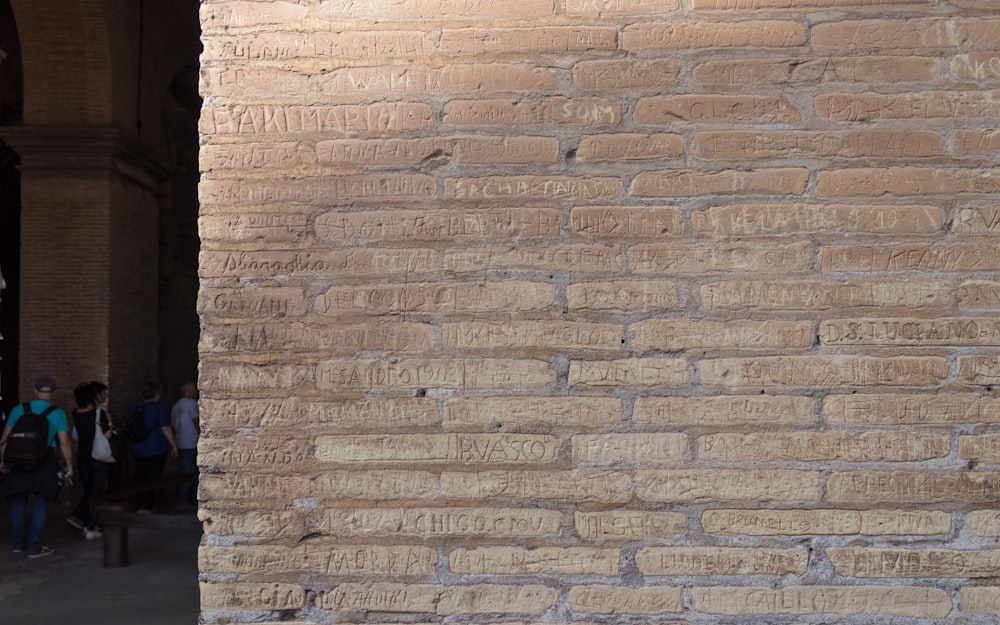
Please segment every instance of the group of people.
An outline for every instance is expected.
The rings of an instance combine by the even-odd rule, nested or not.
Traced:
[[[108,387],[100,382],[83,382],[72,391],[76,407],[69,416],[52,402],[57,383],[51,376],[43,376],[34,382],[34,399],[17,405],[11,410],[0,435],[0,472],[3,476],[2,494],[10,503],[11,529],[11,551],[16,554],[26,550],[29,558],[44,557],[54,551],[42,543],[50,504],[57,499],[61,486],[78,480],[82,492],[67,521],[89,540],[103,537],[92,509],[95,501],[105,490],[113,466],[126,462],[125,453],[107,454],[111,441],[118,436],[116,425],[107,410]],[[134,479],[139,482],[151,482],[160,479],[168,457],[179,458],[179,474],[192,478],[182,482],[177,493],[177,506],[183,508],[196,506],[196,490],[193,477],[197,472],[196,453],[200,427],[196,384],[189,382],[182,386],[182,396],[169,413],[160,401],[161,386],[152,382],[143,389],[140,400],[130,408],[124,421],[131,433],[138,429],[141,433],[128,441],[128,453],[134,466]],[[32,437],[25,426],[29,421],[40,422],[43,417],[46,424],[45,452],[37,464],[12,463],[8,455],[8,446],[24,449],[23,439]],[[139,495],[137,512],[144,515],[154,513],[156,491],[147,489]]]

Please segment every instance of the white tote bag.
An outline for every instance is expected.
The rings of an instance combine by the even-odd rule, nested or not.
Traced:
[[[107,438],[104,434],[101,428],[100,421],[101,410],[97,408],[95,420],[95,433],[93,443],[91,456],[95,460],[106,463],[114,463],[115,459],[112,453],[111,447]]]

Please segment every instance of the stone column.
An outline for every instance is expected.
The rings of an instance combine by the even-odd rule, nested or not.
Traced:
[[[0,128],[0,138],[21,156],[21,275],[6,278],[20,280],[20,394],[27,397],[33,379],[44,372],[54,375],[60,384],[59,404],[72,407],[71,390],[80,380],[106,380],[112,390],[112,413],[130,401],[143,381],[157,376],[158,240],[158,189],[167,172],[144,147],[127,139],[114,127],[78,126],[25,126]]]

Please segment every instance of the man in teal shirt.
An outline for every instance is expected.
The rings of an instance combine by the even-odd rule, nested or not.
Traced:
[[[10,501],[12,533],[11,551],[17,554],[27,548],[29,559],[50,555],[53,550],[41,543],[47,520],[48,504],[56,499],[59,489],[58,476],[59,465],[56,453],[57,443],[64,462],[66,481],[71,484],[73,472],[72,453],[68,421],[65,413],[57,407],[47,415],[48,429],[48,452],[44,463],[39,469],[29,472],[13,471],[3,463],[3,453],[12,430],[25,411],[22,403],[12,409],[0,437],[0,472],[4,473],[3,496]],[[35,381],[34,388],[35,399],[30,402],[30,411],[35,414],[41,414],[51,405],[56,386],[55,380],[47,375]],[[26,544],[24,529],[29,502],[33,505]]]

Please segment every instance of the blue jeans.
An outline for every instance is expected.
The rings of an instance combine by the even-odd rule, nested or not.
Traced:
[[[28,529],[28,536],[27,549],[29,555],[40,553],[42,546],[42,535],[45,529],[47,521],[48,502],[43,496],[36,494],[32,496],[33,504],[30,522]],[[12,549],[20,549],[25,546],[24,537],[24,528],[29,496],[21,494],[10,498],[10,508],[12,531]]]
[[[198,471],[196,458],[197,454],[197,448],[179,449],[179,473],[183,476],[192,476],[196,475]],[[178,489],[177,504],[192,504],[196,503],[196,483],[193,481],[180,484]]]

